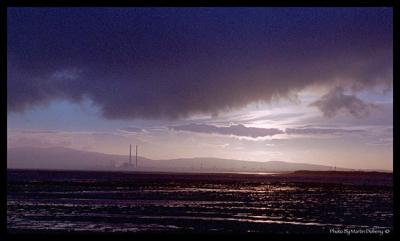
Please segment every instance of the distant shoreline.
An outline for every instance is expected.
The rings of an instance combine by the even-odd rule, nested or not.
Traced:
[[[249,175],[289,175],[293,176],[298,175],[322,175],[336,176],[347,175],[345,176],[354,175],[360,175],[364,176],[371,175],[393,175],[393,171],[371,171],[367,170],[347,171],[314,171],[308,170],[286,171],[257,172],[250,172],[218,171],[214,172],[198,171],[160,171],[138,170],[120,170],[116,169],[112,170],[107,170],[97,169],[99,170],[91,169],[45,169],[23,168],[7,168],[7,171],[44,171],[67,172],[116,172],[127,173],[156,174],[188,174],[192,175],[199,174],[226,174]]]

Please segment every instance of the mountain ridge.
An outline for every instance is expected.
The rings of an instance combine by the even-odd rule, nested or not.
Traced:
[[[303,163],[297,163],[281,161],[271,161],[261,162],[210,157],[181,158],[156,160],[138,156],[138,169],[127,164],[129,155],[108,154],[96,152],[79,150],[65,147],[14,147],[7,149],[7,168],[34,169],[63,169],[94,170],[123,170],[156,171],[189,172],[290,172],[302,170],[319,171],[330,171],[335,169],[331,166]],[[353,171],[356,169],[337,167],[336,171]]]

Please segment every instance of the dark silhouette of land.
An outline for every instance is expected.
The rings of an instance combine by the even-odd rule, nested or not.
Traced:
[[[9,148],[7,151],[7,164],[8,168],[21,169],[50,169],[73,170],[97,170],[120,171],[162,172],[202,172],[207,173],[214,172],[218,173],[229,172],[268,172],[290,172],[302,170],[317,171],[354,171],[353,169],[313,164],[276,161],[259,162],[240,160],[204,157],[200,158],[186,158],[163,160],[152,160],[138,155],[138,167],[129,164],[129,149],[126,155],[115,155],[77,150],[68,148],[58,147],[45,148],[25,147]]]
[[[365,185],[382,186],[393,186],[393,173],[389,172],[365,171],[315,171],[301,170],[281,175],[293,181],[311,182],[328,183],[336,183]]]

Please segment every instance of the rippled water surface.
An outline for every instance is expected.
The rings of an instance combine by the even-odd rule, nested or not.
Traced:
[[[333,228],[356,228],[360,229],[371,228],[391,229],[393,219],[392,186],[380,186],[352,184],[308,182],[286,177],[269,175],[209,174],[164,174],[51,171],[25,171],[9,170],[7,190],[7,227],[10,232],[47,232],[51,231],[118,232],[233,232],[300,233],[326,233]]]

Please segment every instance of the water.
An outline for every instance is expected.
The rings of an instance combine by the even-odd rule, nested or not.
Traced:
[[[7,199],[7,228],[9,232],[168,232],[252,232],[275,233],[328,233],[335,229],[341,230],[346,229],[364,230],[375,229],[391,232],[393,219],[392,187],[388,185],[362,185],[356,182],[347,184],[335,183],[320,183],[287,176],[226,174],[166,174],[101,172],[8,170]]]

